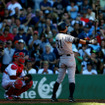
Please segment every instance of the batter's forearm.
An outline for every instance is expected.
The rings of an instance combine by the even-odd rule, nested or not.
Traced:
[[[80,39],[79,42],[81,44],[86,44],[86,40],[84,40]]]
[[[94,44],[95,43],[95,39],[91,40],[87,41],[89,40],[85,40],[81,39],[80,38],[79,43],[84,44]]]

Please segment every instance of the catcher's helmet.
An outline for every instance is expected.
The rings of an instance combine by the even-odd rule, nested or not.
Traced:
[[[25,61],[24,57],[25,57],[24,53],[22,52],[16,52],[13,56],[13,58],[18,58],[18,62],[20,63],[24,63]]]
[[[64,31],[67,27],[67,26],[65,22],[61,22],[57,24],[57,27],[59,31]]]
[[[14,52],[13,58],[16,58],[21,56],[24,57],[25,56],[23,52],[16,52],[15,54]]]

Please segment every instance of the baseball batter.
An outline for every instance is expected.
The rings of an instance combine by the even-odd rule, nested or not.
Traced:
[[[24,66],[23,63],[25,62],[24,57],[24,53],[20,52],[18,52],[14,54],[13,59],[14,57],[14,62],[8,65],[3,74],[2,79],[2,86],[5,90],[5,97],[7,100],[20,99],[19,95],[24,92],[28,90],[30,87],[31,89],[31,87],[33,83],[31,75],[26,75],[26,77],[23,71]]]
[[[58,88],[60,83],[63,81],[66,71],[66,70],[68,71],[69,87],[70,94],[69,98],[69,102],[74,102],[73,94],[75,89],[75,74],[76,66],[74,54],[72,50],[72,43],[76,42],[75,43],[87,44],[91,44],[95,42],[96,41],[92,40],[88,41],[76,38],[70,35],[66,34],[67,30],[67,27],[65,23],[63,22],[61,22],[57,25],[59,33],[57,34],[56,39],[56,45],[58,52],[60,56],[59,68],[59,72],[58,77],[54,85],[52,99],[51,97],[51,101],[59,101],[56,98],[56,92]]]

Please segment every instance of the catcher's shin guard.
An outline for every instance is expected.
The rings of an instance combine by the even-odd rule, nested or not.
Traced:
[[[17,89],[21,89],[23,84],[21,80],[16,80],[13,85],[13,87]]]
[[[5,93],[9,96],[10,96],[14,94],[16,90],[17,90],[21,89],[23,84],[21,80],[16,80],[13,84],[13,86],[9,88],[7,92]]]
[[[22,93],[26,91],[32,87],[33,83],[33,81],[30,81],[29,83],[24,86],[20,89],[16,91],[15,90],[15,95],[18,96]]]

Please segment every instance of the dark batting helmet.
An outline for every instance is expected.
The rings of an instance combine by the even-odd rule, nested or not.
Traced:
[[[59,32],[63,32],[67,31],[67,26],[65,22],[62,22],[58,23],[57,27]]]

